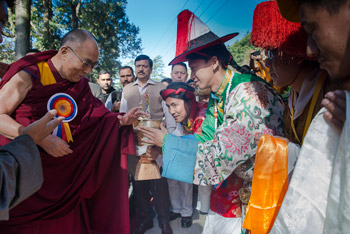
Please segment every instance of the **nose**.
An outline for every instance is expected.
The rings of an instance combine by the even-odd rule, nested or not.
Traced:
[[[310,36],[308,36],[306,52],[308,57],[313,58],[311,57],[316,57],[319,55],[319,51],[320,52],[318,47],[314,39]]]
[[[193,80],[195,77],[195,73],[193,72],[191,72],[191,77],[189,77]]]
[[[175,113],[175,112],[174,108],[170,107],[169,108],[169,113],[172,115],[176,114]]]
[[[92,72],[93,68],[90,66],[84,67],[84,70],[83,70],[85,74],[90,74]]]

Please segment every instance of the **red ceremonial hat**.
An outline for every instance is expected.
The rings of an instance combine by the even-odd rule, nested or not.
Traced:
[[[269,1],[260,3],[256,6],[253,17],[253,26],[252,30],[250,43],[257,47],[268,49],[277,49],[280,51],[288,54],[294,56],[306,57],[307,36],[300,23],[296,23],[290,22],[283,18],[280,13],[276,1]]]
[[[223,43],[229,40],[238,35],[238,33],[232,33],[227,35],[220,38],[210,30],[208,26],[204,24],[201,20],[190,11],[188,10],[184,10],[178,15],[177,36],[176,49],[176,53],[175,58],[168,64],[171,65],[186,61],[186,56],[190,54],[208,47]]]

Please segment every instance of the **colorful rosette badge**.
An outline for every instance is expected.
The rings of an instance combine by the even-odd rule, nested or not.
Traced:
[[[54,135],[56,135],[61,138],[67,142],[73,141],[72,135],[70,129],[68,122],[72,121],[76,116],[78,112],[78,108],[76,103],[74,99],[69,95],[65,93],[57,93],[50,97],[49,102],[48,100],[47,107],[48,111],[53,109],[57,110],[57,117],[65,117],[65,118],[62,122],[53,132]]]

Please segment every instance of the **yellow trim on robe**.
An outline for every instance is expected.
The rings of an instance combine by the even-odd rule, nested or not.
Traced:
[[[43,86],[54,84],[56,83],[56,81],[51,70],[49,66],[46,61],[42,61],[36,64],[38,65],[40,72],[40,80]]]
[[[49,66],[46,61],[42,61],[36,64],[39,68],[40,72],[40,82],[41,82],[43,86],[54,84],[56,84],[57,83],[51,70]],[[73,142],[73,139],[69,125],[67,122],[63,122],[62,125],[64,127],[66,135],[67,140],[68,144],[70,141]],[[57,126],[60,127],[60,126],[61,125]]]

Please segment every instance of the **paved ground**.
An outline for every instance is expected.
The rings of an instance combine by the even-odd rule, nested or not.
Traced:
[[[173,230],[173,234],[201,234],[203,229],[206,217],[206,215],[200,215],[196,209],[194,209],[193,219],[193,223],[191,227],[189,228],[182,228],[181,225],[181,218],[179,218],[170,222],[170,224]],[[154,227],[146,232],[145,234],[161,234],[161,230],[158,226],[157,218],[154,218]]]
[[[198,194],[198,189],[195,185],[194,187],[193,192],[193,223],[191,227],[189,228],[182,228],[181,225],[181,218],[178,218],[170,222],[173,232],[173,234],[201,234],[204,227],[205,219],[206,219],[206,215],[201,215],[195,207],[196,207]],[[153,223],[154,225],[152,229],[148,230],[145,234],[161,234],[161,230],[158,225],[158,221],[155,214],[155,218],[153,219]],[[131,229],[132,231],[136,227],[138,222],[136,217],[136,219],[131,219]],[[131,193],[133,187],[129,188],[129,198]]]

